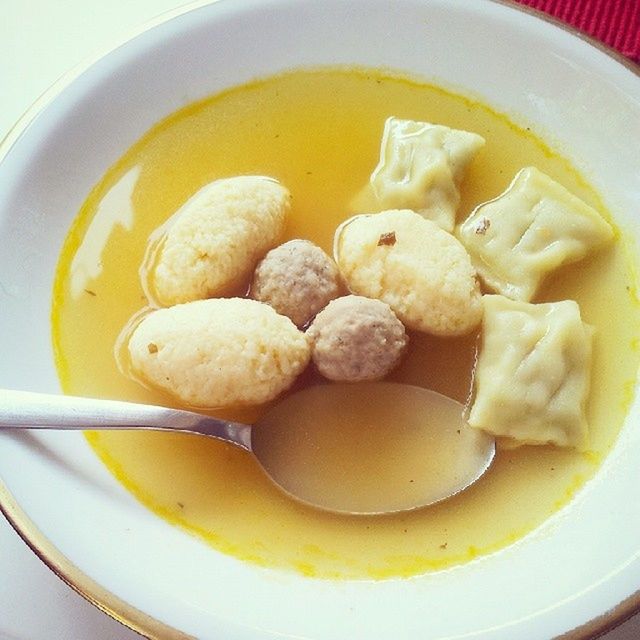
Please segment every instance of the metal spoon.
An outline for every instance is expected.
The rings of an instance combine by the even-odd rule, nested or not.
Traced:
[[[241,447],[254,455],[269,477],[290,496],[321,509],[350,514],[378,514],[410,510],[445,500],[470,486],[489,468],[495,453],[495,442],[489,435],[468,426],[464,419],[462,405],[433,391],[396,383],[359,383],[315,386],[290,395],[267,412],[254,426],[221,420],[189,411],[125,402],[6,390],[0,390],[0,428],[22,428],[76,430],[146,430],[177,431],[214,437]]]

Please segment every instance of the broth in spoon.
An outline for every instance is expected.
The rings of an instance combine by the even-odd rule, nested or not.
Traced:
[[[269,475],[290,494],[307,503],[333,511],[362,514],[385,513],[408,510],[438,502],[459,492],[479,478],[491,463],[495,450],[493,439],[481,431],[469,427],[464,418],[462,405],[440,394],[416,386],[379,382],[371,383],[322,385],[310,387],[287,398],[267,413],[253,430],[251,444],[253,452]]]

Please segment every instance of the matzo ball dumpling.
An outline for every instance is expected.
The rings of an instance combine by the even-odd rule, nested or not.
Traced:
[[[350,219],[337,229],[334,241],[335,258],[344,280],[352,293],[381,300],[387,303],[407,328],[443,336],[462,335],[471,332],[479,323],[482,315],[481,294],[469,256],[459,241],[436,224],[409,210],[391,210],[375,214],[360,215]]]
[[[256,263],[266,252],[277,244],[283,232],[287,214],[290,208],[290,195],[287,189],[274,179],[262,176],[240,176],[215,181],[202,188],[183,205],[169,222],[159,238],[153,239],[141,270],[143,285],[151,302],[162,307],[221,295],[248,279]]]
[[[278,314],[268,305],[250,299],[231,298],[196,301],[153,311],[143,319],[133,332],[127,345],[133,373],[147,383],[170,394],[183,404],[196,408],[214,408],[263,403],[271,400],[289,387],[306,366],[310,357],[310,348],[307,337],[287,318]]]

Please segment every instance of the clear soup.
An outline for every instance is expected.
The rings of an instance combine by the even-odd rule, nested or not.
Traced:
[[[389,115],[438,123],[480,133],[488,142],[470,166],[463,184],[459,218],[465,217],[475,205],[499,195],[522,166],[535,165],[605,214],[600,198],[567,161],[530,132],[482,104],[438,88],[379,71],[354,69],[299,70],[242,86],[184,108],[159,123],[123,155],[89,194],[66,241],[58,266],[52,312],[53,337],[60,380],[66,393],[165,404],[171,400],[133,382],[119,371],[113,354],[118,335],[131,316],[147,304],[137,275],[149,235],[201,186],[217,178],[241,174],[265,174],[283,181],[294,197],[286,238],[306,237],[330,252],[335,226],[354,213],[349,207],[353,196],[365,185],[377,159],[384,121]],[[413,575],[454,565],[497,550],[526,535],[565,505],[594,473],[617,436],[629,403],[640,358],[637,346],[640,314],[635,294],[634,270],[620,234],[613,246],[585,261],[557,272],[537,300],[577,299],[584,320],[596,328],[591,395],[588,412],[591,435],[590,452],[583,453],[551,447],[501,448],[491,469],[474,487],[445,502],[407,514],[369,517],[330,514],[296,503],[276,489],[248,454],[225,443],[180,434],[90,432],[86,438],[113,475],[142,503],[164,520],[197,536],[217,550],[260,565],[288,569],[323,578],[382,578]],[[413,333],[407,357],[389,379],[429,388],[464,402],[469,395],[477,335],[456,339],[440,339]],[[250,421],[260,414],[260,407],[236,412],[233,417]],[[321,382],[310,369],[295,387]]]

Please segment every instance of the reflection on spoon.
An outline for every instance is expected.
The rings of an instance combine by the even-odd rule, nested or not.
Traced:
[[[6,390],[0,390],[0,427],[18,428],[89,429],[155,429],[196,433],[223,439],[252,452],[270,477],[293,498],[326,510],[356,514],[388,513],[413,509],[443,500],[461,491],[477,480],[489,467],[495,453],[493,438],[465,424],[462,405],[435,392],[413,386],[390,383],[360,383],[311,387],[287,397],[264,415],[255,426],[223,421],[196,413],[140,404]]]

